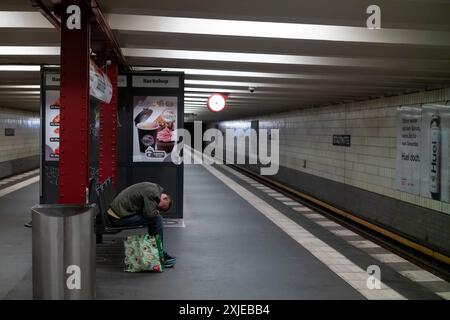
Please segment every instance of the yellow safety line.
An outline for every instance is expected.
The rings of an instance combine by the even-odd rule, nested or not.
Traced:
[[[258,176],[259,178],[267,181],[272,184],[276,185],[282,189],[286,190],[295,194],[314,203],[331,211],[347,218],[394,240],[418,251],[434,258],[447,264],[450,264],[450,257],[447,256],[431,249],[412,241],[401,236],[353,215],[353,214],[337,208],[331,205],[313,197],[296,190],[283,184],[268,178],[262,176]],[[256,174],[247,169],[239,167],[240,169],[245,171],[253,175]]]

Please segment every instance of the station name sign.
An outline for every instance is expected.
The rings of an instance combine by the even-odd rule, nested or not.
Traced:
[[[133,87],[156,88],[179,88],[179,77],[173,76],[133,76],[132,83]]]
[[[338,146],[343,146],[350,147],[351,145],[351,136],[349,135],[333,135],[333,145]]]
[[[15,136],[15,129],[13,128],[5,128],[5,136]]]

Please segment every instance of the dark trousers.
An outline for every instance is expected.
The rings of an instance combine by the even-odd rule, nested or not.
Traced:
[[[143,225],[148,225],[148,234],[153,236],[158,235],[163,243],[163,219],[160,214],[151,219],[147,219],[141,214],[135,214],[133,215],[127,216],[120,219],[112,219],[111,224],[115,227],[129,227]]]

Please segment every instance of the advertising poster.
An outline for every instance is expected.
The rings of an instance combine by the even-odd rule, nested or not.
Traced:
[[[421,106],[405,106],[398,109],[397,118],[397,148],[396,171],[396,185],[398,190],[445,202],[450,202],[449,173],[449,150],[450,142],[449,138],[450,122],[450,110],[449,106],[434,104],[428,104]]]
[[[58,161],[59,157],[59,139],[60,129],[59,125],[60,121],[59,117],[60,111],[60,98],[59,100],[60,92],[57,90],[47,90],[46,93],[45,110],[46,114],[45,117],[46,121],[45,126],[45,161]]]
[[[177,115],[177,97],[173,96],[136,96],[133,100],[133,162],[167,162],[172,160],[170,156],[176,141]]]
[[[445,202],[450,202],[449,177],[449,149],[450,143],[449,139],[450,121],[450,106],[435,104],[427,104],[422,106],[422,125],[423,131],[422,138],[425,143],[423,144],[422,159],[423,159],[421,173],[421,194],[422,196]]]
[[[397,124],[397,157],[396,161],[397,189],[406,192],[418,195],[420,194],[420,180],[421,176],[420,172],[421,168],[421,129],[422,125],[421,120],[421,106],[407,106],[398,109]]]

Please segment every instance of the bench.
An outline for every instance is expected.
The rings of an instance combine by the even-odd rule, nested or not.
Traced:
[[[148,226],[144,225],[137,225],[122,227],[118,227],[112,226],[111,221],[107,212],[108,209],[115,196],[114,186],[111,178],[107,178],[104,182],[95,189],[96,190],[98,210],[98,215],[99,219],[97,220],[96,231],[97,243],[101,243],[103,234],[116,234],[124,230],[144,228]]]

